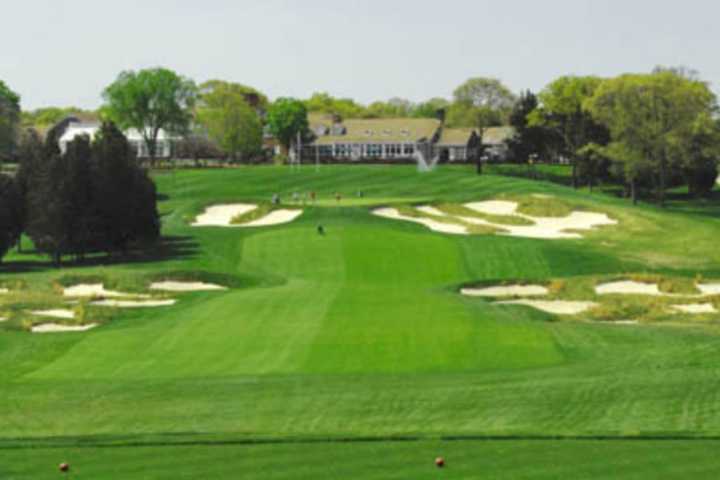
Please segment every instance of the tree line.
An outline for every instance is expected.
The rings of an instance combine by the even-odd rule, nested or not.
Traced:
[[[244,162],[263,157],[266,148],[265,137],[270,136],[287,151],[299,136],[305,141],[312,140],[308,127],[308,114],[318,112],[349,118],[411,117],[436,117],[442,111],[446,127],[467,127],[481,130],[493,126],[508,125],[515,128],[516,135],[507,142],[511,160],[520,163],[539,161],[564,161],[572,166],[572,183],[575,188],[584,183],[592,187],[600,181],[609,181],[624,185],[627,196],[636,200],[640,192],[650,192],[663,204],[667,188],[686,183],[693,195],[704,195],[713,188],[717,171],[720,126],[716,99],[708,85],[689,70],[661,68],[646,74],[628,74],[613,78],[589,76],[562,76],[536,94],[526,91],[517,96],[498,79],[481,77],[471,78],[456,88],[451,99],[435,98],[416,103],[400,98],[363,105],[348,98],[336,98],[326,93],[315,93],[309,99],[279,98],[272,102],[258,90],[242,84],[213,80],[197,85],[190,79],[164,68],[122,72],[103,92],[104,103],[97,115],[124,130],[133,128],[142,134],[153,165],[156,154],[158,134],[162,129],[183,138],[178,147],[185,156],[197,159],[207,155],[221,155],[232,161]],[[22,116],[17,98],[4,84],[0,85],[0,155],[12,156],[12,127]]]
[[[138,165],[130,145],[122,132],[113,123],[104,123],[93,142],[88,136],[79,136],[69,143],[64,153],[60,151],[57,140],[62,131],[50,131],[44,142],[35,130],[23,131],[18,146],[19,167],[15,178],[0,174],[0,259],[12,246],[19,245],[22,234],[29,236],[38,252],[49,255],[55,265],[60,265],[65,257],[69,256],[81,260],[90,253],[104,252],[109,255],[126,254],[130,248],[158,240],[160,233],[160,222],[157,210],[157,197],[155,185],[144,170]]]
[[[656,68],[653,72],[645,74],[627,74],[612,78],[568,76],[555,80],[537,95],[525,92],[515,107],[511,117],[518,134],[510,145],[519,161],[526,161],[534,155],[562,157],[571,164],[573,187],[585,182],[591,187],[600,180],[614,182],[624,186],[626,195],[636,203],[640,189],[651,193],[660,205],[664,204],[667,189],[686,184],[690,194],[698,196],[708,194],[716,184],[720,154],[720,123],[717,100],[708,84],[686,69]]]

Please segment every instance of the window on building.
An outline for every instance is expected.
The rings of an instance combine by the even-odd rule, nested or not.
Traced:
[[[335,149],[335,156],[338,157],[345,157],[349,156],[349,149],[347,144],[336,144]]]
[[[415,148],[414,144],[405,144],[404,147],[404,155],[408,155],[409,156],[414,155],[415,152]]]
[[[319,153],[320,157],[332,157],[333,153],[332,146],[330,145],[321,145],[318,147]]]
[[[382,154],[382,145],[376,144],[369,144],[367,147],[367,156],[373,158],[380,157]]]

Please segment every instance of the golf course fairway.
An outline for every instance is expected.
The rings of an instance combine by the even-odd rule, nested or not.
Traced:
[[[0,375],[0,480],[58,479],[58,464],[68,462],[70,479],[338,479],[718,478],[720,463],[720,314],[693,315],[671,310],[667,305],[696,283],[720,281],[720,200],[692,201],[679,196],[663,208],[545,182],[495,175],[476,175],[472,167],[446,167],[424,174],[409,166],[311,166],[188,170],[155,173],[163,222],[163,244],[154,252],[110,262],[101,257],[55,269],[46,258],[33,253],[9,253],[0,269],[0,286],[10,290],[0,301]],[[604,213],[618,223],[585,231],[576,239],[532,239],[480,231],[465,235],[439,234],[420,224],[377,217],[373,208],[467,203],[505,198],[551,205],[547,199],[584,211]],[[25,327],[29,310],[63,308],[57,285],[102,283],[109,289],[146,295],[153,280],[202,280],[228,289],[164,294],[178,302],[158,308],[102,308],[90,305],[82,314],[100,326],[81,333],[32,334]],[[287,224],[249,228],[191,225],[211,205],[268,203],[276,192],[287,203],[294,193],[316,192],[317,202],[291,206],[304,212]],[[592,315],[555,316],[527,306],[497,304],[493,299],[459,295],[464,285],[546,284],[553,299],[602,302]],[[656,278],[662,288],[679,288],[666,297],[599,298],[592,288],[600,282]],[[718,295],[702,299],[720,308]],[[435,467],[436,456],[446,459],[445,469]]]

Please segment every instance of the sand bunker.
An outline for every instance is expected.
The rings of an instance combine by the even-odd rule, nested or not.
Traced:
[[[704,295],[709,296],[720,295],[720,283],[715,283],[711,284],[698,284],[697,287],[702,293]]]
[[[237,217],[257,209],[257,205],[247,204],[234,204],[230,205],[219,205],[208,207],[203,214],[198,216],[192,226],[196,227],[215,226],[240,228],[245,227],[256,227],[277,225],[292,222],[304,212],[301,210],[280,209],[271,211],[268,215],[253,221],[242,224],[233,224],[232,220]]]
[[[92,329],[98,326],[98,324],[92,324],[77,326],[72,326],[56,324],[43,324],[34,326],[31,329],[33,333],[57,333],[80,332],[84,332]]]
[[[698,304],[678,305],[674,305],[670,308],[679,312],[691,314],[704,314],[719,313],[716,309],[713,304],[708,303],[706,304]]]
[[[151,283],[150,290],[164,291],[169,292],[185,292],[208,291],[212,291],[227,290],[227,287],[203,282],[189,282],[167,281]]]
[[[510,201],[491,200],[491,201],[476,202],[464,204],[466,207],[477,212],[490,215],[515,215],[518,207],[518,203]]]
[[[229,227],[234,225],[231,224],[232,219],[238,216],[249,212],[257,208],[257,205],[247,204],[232,204],[230,205],[216,205],[207,208],[204,213],[198,216],[192,226],[196,227],[215,226]]]
[[[0,317],[0,323],[5,322],[9,319],[5,317]]]
[[[78,284],[64,289],[63,293],[65,297],[99,297],[110,298],[133,297],[149,298],[147,295],[142,295],[106,290],[103,284]]]
[[[462,289],[461,292],[463,295],[479,297],[498,297],[521,296],[543,296],[549,293],[548,289],[545,287],[537,285],[509,285],[507,286],[497,286],[478,289],[470,288]]]
[[[267,215],[259,219],[247,223],[235,225],[233,226],[242,227],[256,227],[278,225],[292,222],[304,212],[301,210],[277,209],[272,211]]]
[[[140,300],[136,301],[128,300],[104,300],[91,302],[91,305],[96,306],[105,307],[128,308],[133,308],[160,307],[171,306],[175,304],[177,300],[171,299],[167,300]]]
[[[39,316],[56,318],[65,319],[74,319],[75,315],[74,311],[70,310],[62,309],[52,309],[54,310],[31,311],[30,313],[33,315]]]
[[[9,290],[5,288],[0,288],[0,294],[8,294],[9,292]]]
[[[659,296],[663,295],[656,284],[647,283],[632,281],[618,281],[595,286],[596,293],[600,295],[616,294],[633,295],[644,295]]]
[[[445,223],[439,222],[435,220],[427,218],[406,216],[399,213],[397,209],[391,208],[383,208],[372,211],[375,215],[386,218],[396,220],[403,220],[421,224],[437,232],[453,234],[468,235],[469,233],[466,227],[457,224]]]
[[[454,218],[467,224],[484,226],[500,230],[499,235],[544,239],[580,239],[584,237],[576,231],[588,231],[600,226],[616,225],[617,221],[613,220],[603,213],[584,212],[576,211],[565,217],[534,217],[517,213],[518,203],[510,201],[494,200],[490,201],[467,203],[465,207],[486,215],[513,215],[531,221],[533,225],[510,225],[493,223],[482,218],[472,217],[453,217],[431,206],[417,207],[418,212],[428,215],[446,217],[450,221]],[[410,221],[422,224],[435,231],[456,234],[469,234],[468,228],[462,225],[441,222],[436,219],[411,217],[400,214],[396,209],[388,208],[374,210],[374,214],[392,219]]]
[[[522,305],[527,306],[549,313],[559,315],[574,315],[586,312],[586,311],[599,305],[593,302],[569,301],[524,300],[513,300],[511,301],[495,302],[499,305]]]

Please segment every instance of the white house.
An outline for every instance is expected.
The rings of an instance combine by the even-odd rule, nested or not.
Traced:
[[[63,154],[67,149],[67,145],[80,135],[87,135],[92,141],[100,129],[100,123],[92,123],[70,122],[59,140],[59,147]],[[134,129],[130,129],[124,132],[129,142],[137,153],[138,158],[149,158],[148,149],[142,136],[138,130]],[[174,138],[161,129],[158,133],[156,152],[156,158],[169,158],[172,154],[172,145]]]

